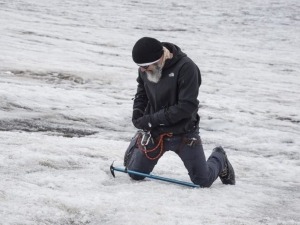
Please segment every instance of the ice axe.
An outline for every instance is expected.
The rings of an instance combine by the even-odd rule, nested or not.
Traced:
[[[145,177],[147,177],[151,179],[154,179],[166,182],[177,184],[181,185],[195,188],[199,188],[200,186],[189,182],[181,181],[170,178],[162,177],[163,176],[158,176],[150,174],[143,173],[132,170],[130,170],[126,168],[115,167],[113,166],[114,162],[113,162],[110,167],[110,170],[113,177],[115,178],[115,174],[114,171],[116,171],[131,174],[140,176]]]

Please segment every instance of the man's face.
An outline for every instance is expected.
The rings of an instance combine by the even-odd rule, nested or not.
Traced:
[[[147,77],[147,78],[150,82],[157,83],[158,83],[161,78],[162,74],[162,65],[158,63],[153,64],[149,66],[146,70],[143,71],[141,68],[141,70],[146,73]]]
[[[158,83],[161,78],[162,72],[162,64],[160,59],[159,61],[155,63],[145,67],[141,66],[140,67],[141,72],[145,72],[147,76],[147,79],[151,82]]]

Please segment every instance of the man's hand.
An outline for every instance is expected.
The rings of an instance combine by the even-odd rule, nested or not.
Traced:
[[[141,117],[142,117],[144,113],[143,112],[141,109],[137,108],[133,109],[132,117],[132,121],[135,120],[136,120]]]
[[[149,115],[144,115],[146,116],[139,117],[139,118],[135,120],[133,119],[132,121],[135,127],[139,129],[141,129],[145,131],[150,131],[152,127],[152,125],[151,120]]]
[[[134,125],[136,128],[141,129],[145,131],[151,131],[152,129],[157,127],[160,126],[162,127],[170,125],[169,121],[166,118],[165,112],[166,113],[165,109],[159,111],[151,115],[141,115],[142,111],[138,109],[133,111],[132,121]]]

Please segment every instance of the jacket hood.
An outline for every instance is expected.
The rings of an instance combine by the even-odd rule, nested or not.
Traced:
[[[166,61],[163,69],[167,69],[171,67],[175,64],[181,59],[184,57],[188,56],[183,52],[181,50],[177,45],[170,43],[166,42],[162,42],[162,45],[168,49],[173,55],[174,56],[170,59],[167,59]]]

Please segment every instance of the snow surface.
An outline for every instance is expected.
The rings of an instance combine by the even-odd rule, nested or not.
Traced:
[[[300,159],[299,155],[300,139],[300,78],[300,4],[299,0],[267,0],[203,1],[117,0],[105,1],[89,0],[85,1],[73,0],[1,0],[0,8],[0,224],[6,225],[91,224],[127,225],[144,224],[188,225],[199,224],[300,224]],[[131,123],[132,98],[136,89],[137,66],[131,61],[131,50],[134,43],[142,36],[150,36],[179,45],[199,66],[202,72],[203,82],[199,92],[201,123],[201,135],[207,157],[215,146],[223,145],[236,171],[237,186],[224,186],[219,179],[208,189],[194,189],[147,179],[141,182],[134,182],[125,174],[117,172],[114,180],[108,169],[113,160],[117,166],[121,166],[124,152],[135,130]],[[152,174],[190,181],[182,163],[174,153],[167,152],[159,162]]]

